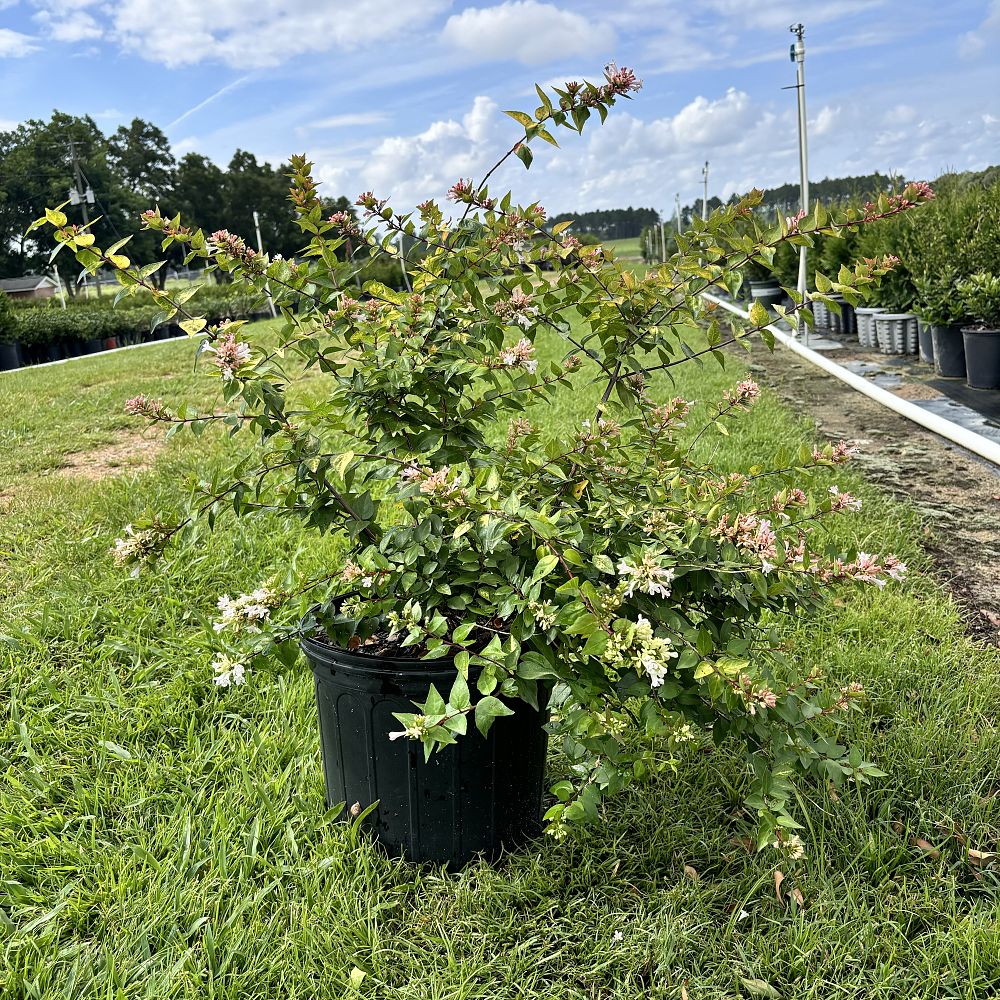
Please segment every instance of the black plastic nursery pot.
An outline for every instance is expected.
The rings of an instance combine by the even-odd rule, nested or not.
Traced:
[[[968,385],[973,388],[984,389],[1000,389],[1000,329],[985,329],[974,327],[962,329]]]
[[[10,370],[14,370],[22,367],[22,360],[20,346],[17,342],[0,342],[0,371]]]
[[[918,317],[918,349],[919,359],[923,362],[929,364],[934,364],[933,336],[932,332],[933,326],[926,323]]]
[[[509,703],[515,714],[495,719],[485,739],[470,721],[469,732],[425,761],[422,743],[405,737],[389,740],[389,733],[403,728],[393,713],[414,713],[413,700],[423,702],[432,683],[446,697],[456,676],[456,667],[409,658],[368,656],[339,649],[310,636],[300,643],[314,673],[327,804],[347,803],[341,819],[351,820],[350,809],[356,802],[362,810],[378,801],[365,823],[388,853],[415,862],[449,863],[460,867],[480,855],[491,861],[505,851],[518,848],[539,834],[547,743],[546,715],[517,700]]]
[[[935,372],[944,377],[966,378],[966,362],[964,340],[960,327],[952,326],[932,325],[931,329]]]
[[[784,297],[784,293],[778,281],[773,279],[761,281],[750,280],[749,284],[751,300],[760,300],[765,306],[780,303]]]

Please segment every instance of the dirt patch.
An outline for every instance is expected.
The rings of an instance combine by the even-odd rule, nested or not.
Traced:
[[[922,383],[904,383],[889,390],[901,398],[908,400],[925,400],[945,398],[944,394],[938,390]]]
[[[815,419],[818,434],[834,441],[843,439],[860,444],[855,464],[865,476],[895,496],[907,498],[925,518],[924,547],[934,559],[937,573],[964,609],[968,632],[980,640],[1000,644],[1000,470],[889,410],[778,346],[773,354],[755,344],[751,359],[756,379],[797,410]],[[904,398],[931,398],[907,394],[920,388],[909,384]]]
[[[149,469],[164,446],[164,439],[158,436],[125,433],[113,444],[89,451],[66,454],[63,465],[53,470],[54,475],[97,481],[113,476],[141,472]]]

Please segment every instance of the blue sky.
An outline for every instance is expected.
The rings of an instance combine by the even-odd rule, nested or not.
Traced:
[[[618,105],[607,125],[540,151],[529,176],[516,164],[500,178],[526,199],[539,197],[549,211],[640,205],[671,211],[675,192],[688,204],[700,195],[702,162],[711,160],[711,195],[798,179],[794,92],[788,25],[800,19],[806,26],[811,177],[892,170],[917,178],[1000,162],[1000,0],[768,2],[691,0],[513,0],[476,4],[428,0],[0,0],[0,129],[58,110],[92,115],[106,132],[138,115],[164,127],[178,155],[195,149],[225,165],[236,146],[276,163],[301,150],[313,157],[327,193],[351,195],[370,188],[402,208],[443,193],[457,177],[481,175],[517,129],[500,111],[535,108],[532,83],[598,77],[608,60],[633,67],[646,84],[634,102]]]

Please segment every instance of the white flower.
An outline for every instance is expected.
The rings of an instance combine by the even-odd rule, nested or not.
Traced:
[[[772,843],[772,847],[782,852],[791,860],[799,860],[805,857],[805,848],[800,836],[793,834],[784,835]]]
[[[256,633],[260,631],[260,623],[267,621],[270,616],[271,608],[277,605],[279,597],[266,588],[258,588],[250,594],[239,595],[235,600],[224,594],[219,600],[217,605],[221,613],[221,619],[213,625],[215,632],[221,632],[229,627],[236,632],[243,630]]]
[[[613,933],[611,941],[615,943],[623,941],[624,936],[623,932],[620,930],[618,930]]]
[[[762,558],[762,572],[766,575],[773,571],[777,565],[769,561],[765,558]]]
[[[675,577],[674,569],[660,566],[655,556],[649,552],[645,552],[637,566],[623,558],[619,563],[618,575],[631,578],[625,591],[625,597],[631,597],[637,589],[652,596],[669,597],[671,592],[669,585]]]
[[[228,687],[232,684],[241,685],[245,679],[246,668],[244,664],[223,653],[219,653],[211,665],[215,674],[214,683],[221,687]]]

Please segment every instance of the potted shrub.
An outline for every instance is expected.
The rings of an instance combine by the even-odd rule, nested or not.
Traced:
[[[21,367],[20,346],[18,342],[18,323],[14,308],[6,294],[0,291],[0,371],[11,370]]]
[[[748,285],[751,302],[759,301],[765,306],[780,303],[785,296],[778,279],[768,265],[762,261],[751,260],[743,267],[743,276]]]
[[[245,595],[219,597],[216,660],[206,672],[223,689],[263,678],[274,651],[303,649],[314,671],[328,801],[370,826],[386,848],[414,859],[456,862],[518,845],[538,829],[546,739],[557,739],[569,765],[543,818],[555,838],[598,813],[601,798],[673,767],[676,748],[693,741],[730,742],[744,754],[756,843],[798,857],[795,775],[864,782],[879,771],[839,743],[828,719],[861,695],[856,686],[828,687],[815,664],[789,661],[762,622],[773,613],[811,613],[838,582],[883,585],[905,572],[897,559],[858,552],[832,554],[818,522],[859,508],[859,501],[824,481],[811,496],[802,487],[850,458],[844,443],[777,459],[773,488],[760,493],[761,470],[721,477],[697,453],[701,435],[749,412],[760,389],[739,377],[720,400],[694,407],[658,377],[703,356],[726,362],[725,346],[768,334],[770,315],[759,301],[725,334],[698,293],[715,285],[734,292],[748,263],[770,261],[776,248],[899,214],[932,196],[922,185],[831,219],[822,208],[794,226],[745,221],[762,196],[756,191],[677,240],[674,276],[637,275],[601,246],[583,247],[561,224],[546,228],[544,209],[490,193],[484,181],[457,180],[448,194],[454,208],[429,199],[412,212],[397,212],[370,191],[358,197],[361,222],[341,211],[326,219],[307,159],[293,156],[291,197],[305,244],[297,263],[267,258],[229,231],[205,234],[149,210],[143,225],[253,294],[269,284],[282,315],[281,329],[254,340],[241,321],[214,325],[151,283],[143,269],[86,241],[57,209],[41,220],[87,269],[111,268],[129,296],[148,295],[191,334],[205,334],[199,356],[221,383],[230,413],[174,414],[163,401],[140,396],[125,405],[136,417],[199,429],[223,419],[245,446],[236,466],[199,487],[188,512],[136,520],[114,546],[116,560],[138,570],[185,536],[234,516],[299,519],[316,532],[337,532],[344,560],[303,578],[284,566],[273,581],[248,581]],[[609,66],[602,81],[542,91],[535,113],[511,112],[519,133],[497,165],[517,157],[528,167],[539,141],[553,142],[556,126],[576,131],[640,87],[631,71]],[[363,303],[351,295],[354,266],[336,253],[349,240],[378,259],[392,260],[400,233],[424,251],[411,294],[369,280]],[[817,274],[817,289],[855,301],[891,271],[892,261],[870,260],[843,269],[835,282]],[[588,415],[565,430],[550,418],[592,391]],[[319,378],[322,391],[286,399],[286,386]],[[537,339],[563,346],[559,357],[539,360]]]
[[[958,288],[965,311],[972,321],[970,325],[962,327],[968,385],[973,388],[990,389],[1000,389],[1000,276],[980,271],[959,284]]]

